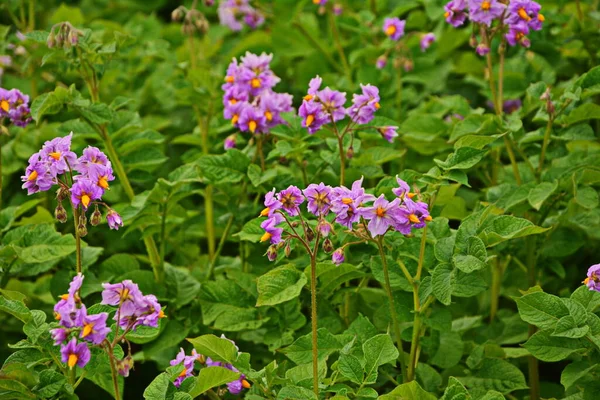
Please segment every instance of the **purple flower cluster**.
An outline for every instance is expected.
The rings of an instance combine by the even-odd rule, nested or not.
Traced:
[[[196,361],[203,362],[205,361],[207,367],[223,367],[235,372],[240,372],[231,364],[215,361],[214,361],[209,357],[205,360],[204,356],[197,353],[195,349],[193,349],[191,355],[187,356],[184,349],[182,347],[174,360],[169,361],[171,366],[182,365],[185,367],[174,382],[175,387],[180,387],[184,380],[189,377],[194,376],[193,374],[194,366]],[[245,375],[241,374],[239,378],[233,381],[227,383],[228,389],[231,394],[237,395],[245,388],[247,389],[251,387],[250,383],[245,379]],[[235,344],[234,342],[222,335],[221,338],[228,340]]]
[[[103,343],[111,329],[106,326],[106,322],[108,315],[106,312],[90,315],[79,297],[79,291],[84,279],[83,275],[79,274],[73,278],[69,288],[68,293],[61,296],[54,308],[55,319],[59,321],[60,327],[50,330],[51,334],[56,346],[61,346],[61,356],[62,362],[67,363],[70,369],[78,365],[81,369],[89,362],[91,354],[87,344],[90,343],[96,345]]]
[[[96,201],[100,200],[109,186],[109,182],[115,179],[111,164],[106,155],[96,147],[87,147],[79,158],[71,149],[72,133],[64,137],[59,137],[45,142],[41,150],[30,157],[28,166],[22,179],[23,183],[22,188],[27,190],[29,195],[40,192],[49,190],[53,185],[57,184],[70,192],[70,201],[74,207],[87,211],[90,205]],[[113,210],[108,208],[107,221],[110,228],[119,230],[123,223],[121,217]],[[73,183],[70,188],[66,185],[67,179],[60,179],[61,175],[70,174],[78,172],[73,178]]]
[[[395,17],[393,18],[385,18],[383,26],[383,32],[392,40],[397,41],[403,36],[405,32],[404,32],[406,21]]]
[[[362,125],[369,123],[374,117],[375,112],[380,108],[380,100],[378,88],[370,84],[364,85],[361,84],[361,93],[353,94],[352,104],[347,108],[345,107],[346,101],[346,93],[333,90],[327,87],[321,90],[322,80],[318,75],[309,82],[308,91],[299,109],[299,114],[302,118],[302,126],[306,128],[311,135],[320,130],[325,124],[334,123],[343,119],[347,116],[351,117],[352,123]]]
[[[32,120],[29,105],[29,97],[16,89],[7,90],[3,88],[0,88],[0,119],[8,118],[12,124],[21,127],[27,126]]]
[[[600,264],[595,264],[590,267],[587,272],[587,278],[583,282],[590,290],[600,292]]]
[[[222,0],[219,5],[218,9],[218,13],[220,24],[228,27],[233,31],[239,31],[243,29],[244,24],[253,29],[257,28],[263,24],[265,20],[264,15],[259,11],[250,5],[250,0]]]
[[[292,96],[286,93],[276,93],[272,89],[280,80],[269,67],[272,59],[272,55],[263,54],[257,55],[247,52],[245,56],[241,58],[241,64],[234,58],[228,67],[225,82],[222,87],[225,93],[223,97],[224,113],[224,118],[231,121],[233,125],[243,132],[249,131],[253,134],[268,133],[271,128],[285,122],[280,114],[284,112],[293,111],[292,104]],[[235,146],[235,140],[225,141],[225,148]]]
[[[153,327],[157,327],[159,319],[164,318],[165,315],[160,304],[154,295],[143,295],[136,284],[129,280],[125,280],[117,284],[103,283],[102,301],[101,304],[117,306],[119,310],[115,313],[114,320],[127,331],[135,330],[140,325]]]
[[[505,38],[509,45],[514,46],[518,44],[524,47],[530,47],[530,41],[527,36],[531,30],[541,30],[545,18],[540,12],[541,8],[540,4],[532,0],[511,0],[507,5],[497,0],[452,0],[444,6],[445,11],[444,16],[447,22],[456,27],[463,25],[467,18],[476,23],[490,27],[495,20],[499,21],[502,25],[507,27]],[[483,43],[476,46],[478,55],[484,55],[489,53],[489,44]]]
[[[423,228],[426,222],[432,219],[429,213],[427,204],[420,201],[414,201],[415,194],[410,192],[410,186],[404,181],[397,177],[398,187],[392,190],[397,197],[390,202],[382,195],[378,197],[368,194],[362,186],[363,178],[353,183],[351,189],[344,186],[333,187],[323,184],[311,184],[304,191],[292,185],[276,194],[274,190],[265,194],[265,208],[259,215],[268,217],[261,225],[265,232],[261,238],[261,242],[268,241],[273,245],[267,253],[272,262],[277,255],[275,246],[280,245],[284,240],[284,228],[279,225],[284,221],[289,222],[285,216],[292,217],[300,215],[300,205],[306,201],[308,212],[320,218],[317,228],[322,237],[328,236],[332,226],[323,218],[332,212],[335,216],[333,221],[350,230],[354,230],[354,225],[362,221],[366,224],[367,230],[372,238],[385,235],[390,229],[406,235],[410,234],[413,228]],[[343,247],[333,253],[333,261],[338,264],[344,261]]]

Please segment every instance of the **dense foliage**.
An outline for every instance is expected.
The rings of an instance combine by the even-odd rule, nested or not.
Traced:
[[[597,399],[600,392],[600,266],[596,249],[600,240],[600,65],[600,17],[597,0],[450,0],[331,0],[101,1],[7,0],[0,5],[0,339],[0,399],[114,399],[183,400],[196,398],[301,399]]]

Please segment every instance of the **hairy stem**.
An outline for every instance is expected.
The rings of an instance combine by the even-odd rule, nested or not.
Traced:
[[[82,265],[81,244],[81,239],[80,234],[78,228],[78,223],[80,216],[78,208],[72,205],[74,221],[74,225],[76,242],[76,271],[78,274],[82,272]]]
[[[401,336],[401,332],[397,318],[394,299],[390,281],[388,265],[383,246],[383,237],[380,235],[376,241],[382,263],[384,275],[386,293],[388,297],[389,306],[397,347],[399,354],[400,367],[403,379],[407,382],[407,375],[405,365],[404,354]]]
[[[345,170],[346,156],[343,143],[343,135],[341,135],[337,134],[338,144],[340,156],[340,185],[344,186],[345,178]]]
[[[407,381],[411,381],[415,379],[415,373],[418,362],[418,351],[420,344],[421,329],[422,319],[419,295],[419,283],[413,280],[413,291],[414,313],[413,328],[409,361],[407,369]]]
[[[312,350],[313,384],[313,388],[316,398],[319,399],[319,388],[318,365],[318,338],[317,331],[318,327],[317,318],[317,298],[316,294],[317,288],[316,265],[316,253],[311,255],[311,315],[312,337]]]
[[[538,168],[537,171],[538,176],[542,176],[541,175],[543,169],[543,166],[548,145],[549,145],[552,129],[553,121],[552,117],[550,117],[547,124],[543,140],[543,142],[540,155]]]
[[[535,236],[530,236],[526,238],[527,259],[528,279],[529,287],[533,287],[537,284],[536,269],[536,260],[537,256],[536,251],[536,240]],[[530,400],[539,400],[540,396],[538,360],[532,356],[528,356],[528,373],[530,392]],[[533,325],[529,325],[529,338],[536,332],[536,327]]]
[[[112,346],[108,345],[107,348],[108,349],[109,361],[111,369],[111,373],[114,392],[115,398],[115,400],[120,400],[120,392],[118,382],[118,376],[117,369],[115,364],[116,362],[113,351]]]
[[[492,266],[492,278],[491,289],[490,312],[490,322],[494,320],[497,313],[499,303],[499,299],[501,286],[504,269],[500,262],[500,261],[497,257]]]

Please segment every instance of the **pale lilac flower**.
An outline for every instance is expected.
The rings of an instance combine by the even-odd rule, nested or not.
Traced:
[[[583,282],[589,289],[595,291],[600,292],[600,264],[597,264],[590,266],[587,272],[587,278]]]
[[[330,115],[329,122],[334,121],[339,121],[345,117],[346,113],[344,106],[346,102],[346,93],[333,90],[328,87],[318,92],[318,99],[322,106],[324,111]]]
[[[71,148],[72,132],[70,134],[64,137],[58,137],[50,141],[46,141],[40,153],[41,160],[49,162],[49,168],[53,178],[70,170],[68,169],[77,167],[77,158],[74,152],[71,151],[70,146]]]
[[[378,57],[376,61],[376,68],[381,69],[383,69],[387,64],[388,59],[387,58],[385,55],[381,55],[383,56]]]
[[[528,29],[526,25],[514,25],[509,27],[509,32],[505,36],[506,39],[510,46],[514,46],[518,44],[525,48],[529,48],[531,43],[529,39],[526,35],[529,33]]]
[[[76,326],[81,327],[80,338],[97,345],[103,342],[104,340],[111,331],[106,325],[106,321],[109,315],[105,312],[88,316],[86,307],[82,304],[76,323]]]
[[[108,225],[110,229],[118,230],[119,228],[123,226],[123,221],[121,217],[117,212],[112,209],[109,209],[109,210],[106,217]]]
[[[277,225],[284,221],[284,217],[280,213],[275,213],[269,218],[261,223],[261,227],[266,231],[259,240],[262,242],[269,240],[271,244],[277,244],[281,242],[281,236],[283,232],[283,228],[278,228]]]
[[[393,142],[394,138],[398,136],[397,129],[399,128],[396,126],[384,126],[386,127],[382,127],[378,128],[379,133],[381,134],[384,139],[391,143]]]
[[[323,125],[329,122],[328,115],[323,110],[321,104],[313,100],[304,100],[298,111],[300,112],[297,114],[303,118],[302,123],[302,127],[307,128],[309,133],[313,134],[320,130]]]
[[[51,336],[54,341],[54,345],[57,346],[62,344],[66,340],[68,336],[68,331],[64,328],[56,328],[51,330],[50,329]]]
[[[456,27],[462,25],[465,21],[467,17],[465,10],[467,6],[465,0],[453,0],[448,3],[444,6],[445,11],[444,16],[447,22]]]
[[[174,382],[175,387],[180,387],[180,386],[186,378],[193,376],[194,362],[195,364],[196,357],[192,355],[193,356],[186,356],[183,348],[180,348],[180,352],[177,354],[176,358],[170,361],[170,365],[173,366],[183,364],[184,368],[180,374]]]
[[[287,189],[283,190],[277,194],[277,198],[281,203],[283,208],[289,215],[293,217],[298,215],[300,211],[299,206],[303,203],[305,199],[300,189],[295,186],[290,185]]]
[[[275,194],[276,188],[271,191],[266,193],[264,203],[265,208],[261,211],[260,216],[265,216],[272,217],[274,212],[282,208],[282,203],[276,198]]]
[[[321,182],[320,184],[310,184],[307,188],[303,190],[304,195],[307,200],[307,208],[309,212],[317,216],[323,216],[328,214],[330,210],[331,204],[331,187]]]
[[[384,195],[382,195],[375,200],[372,206],[368,207],[364,207],[361,211],[361,215],[369,222],[367,227],[373,238],[385,234],[389,228],[396,225],[398,216],[400,203],[399,199],[394,199],[391,203],[386,200]]]
[[[406,21],[400,19],[396,17],[392,18],[385,18],[383,26],[383,32],[391,39],[395,41],[399,40],[404,34],[404,32]]]
[[[142,294],[137,284],[134,283],[130,280],[125,280],[117,284],[103,283],[102,300],[101,304],[111,305],[116,306],[130,302],[131,303],[139,303],[142,296]]]
[[[483,24],[490,26],[493,20],[501,17],[507,6],[497,0],[469,0],[469,14],[471,21]]]
[[[490,51],[490,47],[483,43],[481,43],[476,47],[476,51],[478,55],[483,56],[487,55]]]
[[[82,206],[84,210],[87,210],[90,204],[95,200],[99,200],[103,194],[103,189],[94,182],[88,179],[77,179],[71,188],[71,201],[74,207]]]
[[[54,185],[54,181],[47,164],[40,159],[40,154],[35,152],[29,159],[29,164],[25,172],[21,179],[24,183],[22,186],[23,189],[27,189],[29,195],[43,191],[47,191]]]

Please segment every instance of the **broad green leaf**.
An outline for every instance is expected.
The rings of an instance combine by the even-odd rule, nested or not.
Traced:
[[[473,236],[468,239],[467,244],[466,254],[455,254],[453,257],[453,263],[458,269],[466,273],[470,273],[484,268],[488,265],[486,264],[487,252],[482,240],[475,236]]]
[[[247,155],[236,149],[232,149],[222,155],[209,155],[201,156],[197,161],[203,175],[206,179],[212,183],[221,185],[231,183],[237,183],[244,179],[250,160]]]
[[[579,326],[571,315],[567,315],[569,316],[562,317],[557,323],[552,336],[558,337],[575,338],[580,338],[586,335],[590,331],[589,327],[585,325]]]
[[[349,379],[353,382],[359,384],[363,382],[364,373],[362,364],[358,358],[352,355],[346,354],[342,354],[338,361],[338,369],[341,374],[345,377]]]
[[[462,383],[471,388],[480,388],[486,390],[495,390],[503,394],[507,394],[513,391],[527,388],[526,380],[521,370],[509,362],[495,358],[485,358],[482,363],[480,368],[474,372],[472,376],[458,377]]]
[[[53,370],[47,369],[41,372],[39,376],[39,382],[35,389],[37,395],[43,398],[50,398],[56,395],[60,391],[67,381],[64,375]]]
[[[38,397],[30,391],[25,385],[20,382],[16,380],[8,379],[0,379],[0,393],[3,399],[35,399]]]
[[[31,320],[32,317],[31,312],[25,305],[22,301],[16,300],[10,300],[3,296],[0,296],[0,311],[8,313],[25,323]]]
[[[420,385],[416,381],[412,381],[407,383],[402,384],[394,389],[393,391],[384,395],[382,395],[377,399],[382,400],[436,400],[436,397],[422,389]]]
[[[582,339],[576,339],[557,337],[552,336],[552,330],[542,330],[535,333],[523,346],[535,357],[542,361],[553,362],[563,360],[573,353],[587,348],[586,342]]]
[[[291,345],[282,349],[281,352],[287,356],[291,360],[298,365],[304,364],[312,362],[312,334],[308,334],[300,337]],[[340,350],[343,346],[334,335],[332,335],[326,328],[320,328],[317,332],[317,336],[318,360],[321,361],[327,359],[327,357],[335,352]]]
[[[285,385],[279,392],[277,396],[277,400],[317,400],[317,398],[312,390],[297,386]]]
[[[597,191],[592,187],[581,187],[577,189],[575,196],[575,201],[580,205],[585,208],[590,209],[596,208],[599,203],[599,197]]]
[[[469,147],[460,147],[450,154],[445,161],[434,160],[439,167],[445,170],[462,169],[469,169],[479,162],[488,151]]]
[[[194,338],[187,339],[194,347],[198,353],[210,358],[216,361],[220,361],[232,364],[237,358],[237,350],[234,344],[229,340],[224,338],[220,338],[214,335],[210,334]]]
[[[399,353],[390,336],[386,334],[378,335],[366,341],[362,346],[365,357],[365,366],[364,370],[366,375],[365,382],[374,384],[377,379],[378,374],[377,370],[379,366],[396,361],[399,355]]]
[[[210,367],[205,367],[201,369],[197,379],[197,383],[189,393],[192,398],[195,398],[200,395],[213,388],[236,380],[240,377],[240,373],[231,370],[226,368],[215,366]]]
[[[240,232],[233,236],[238,236],[240,240],[245,241],[249,241],[253,243],[258,243],[265,232],[264,229],[260,227],[261,223],[266,219],[263,218],[257,218],[251,220],[245,224]]]
[[[575,361],[565,367],[561,374],[560,383],[564,386],[565,390],[569,389],[572,386],[580,379],[586,376],[589,376],[592,370],[596,368],[597,364],[591,364],[587,361]]]
[[[600,305],[600,293],[589,289],[585,285],[581,285],[573,292],[570,298],[584,306],[586,310],[590,312],[594,312]]]
[[[535,209],[539,211],[543,204],[554,192],[558,186],[558,181],[551,182],[543,182],[539,184],[530,190],[528,197],[528,201],[531,206]]]
[[[487,247],[491,247],[504,241],[544,232],[550,228],[543,228],[535,225],[531,222],[525,219],[507,215],[502,215],[492,220],[483,230],[479,236],[483,239]]]
[[[467,400],[471,399],[471,397],[467,390],[459,380],[451,376],[448,381],[448,385],[445,390],[443,395],[439,400]]]
[[[271,306],[291,300],[299,296],[307,281],[306,275],[295,268],[294,265],[291,264],[274,269],[259,277],[257,281],[257,287],[259,295],[256,306]]]
[[[458,364],[463,355],[464,344],[460,336],[457,332],[449,331],[442,331],[437,334],[439,339],[435,349],[436,349],[429,362],[434,365],[444,368],[450,368]]]
[[[453,269],[451,265],[446,263],[442,263],[437,266],[434,270],[432,276],[432,285],[433,293],[438,300],[443,304],[448,306],[451,302],[452,286],[454,279],[454,273]]]
[[[559,319],[569,315],[569,310],[561,299],[555,296],[542,292],[534,292],[516,299],[517,304],[520,316],[524,321],[543,329],[555,327]]]

